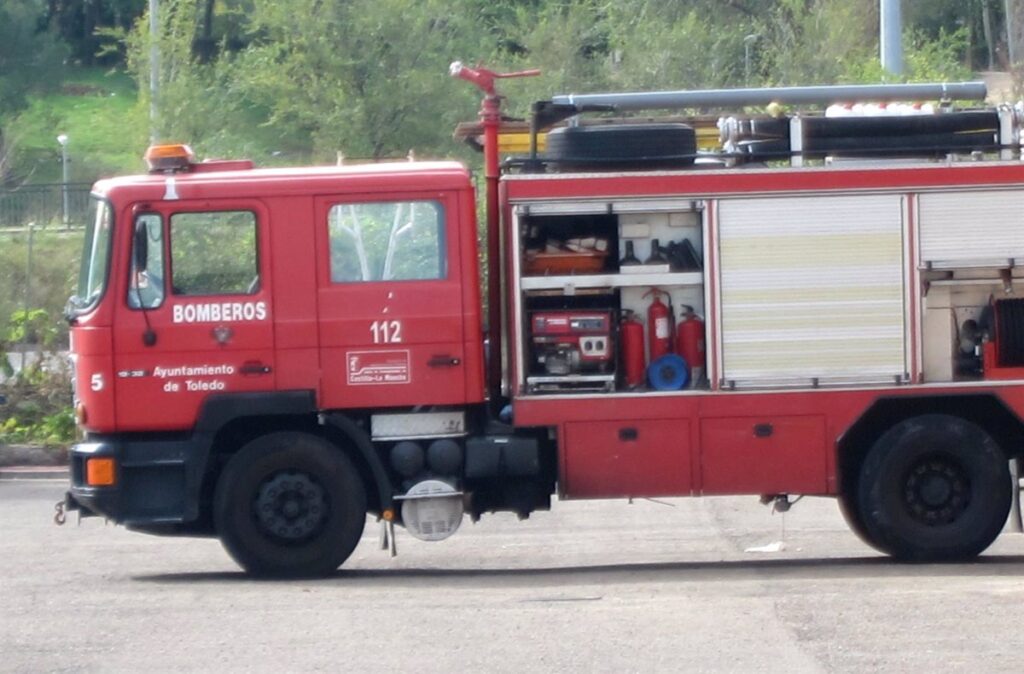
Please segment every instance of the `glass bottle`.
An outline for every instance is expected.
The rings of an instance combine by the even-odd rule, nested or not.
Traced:
[[[644,263],[646,265],[657,265],[668,264],[668,259],[664,254],[660,246],[659,239],[652,239],[651,248],[651,254]]]
[[[636,257],[634,249],[634,241],[625,241],[625,254],[620,263],[620,267],[627,266],[639,265],[641,264],[640,260]]]

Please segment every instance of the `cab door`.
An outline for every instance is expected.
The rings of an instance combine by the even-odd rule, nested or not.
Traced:
[[[183,430],[193,428],[203,401],[211,395],[248,391],[272,391],[275,387],[268,225],[268,213],[260,202],[247,200],[181,201],[134,205],[123,219],[126,245],[121,247],[119,290],[114,332],[117,424],[121,430]]]
[[[463,338],[462,275],[457,230],[459,204],[453,193],[412,192],[403,194],[324,196],[316,199],[319,331],[322,405],[331,408],[395,407],[428,404],[461,404],[467,401]]]

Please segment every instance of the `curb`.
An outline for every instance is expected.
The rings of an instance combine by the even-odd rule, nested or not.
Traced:
[[[0,481],[15,480],[69,480],[68,468],[65,466],[12,466],[10,467],[0,467]]]
[[[0,444],[0,470],[15,467],[39,467],[43,468],[58,467],[67,467],[68,461],[67,449],[62,448],[23,444]]]

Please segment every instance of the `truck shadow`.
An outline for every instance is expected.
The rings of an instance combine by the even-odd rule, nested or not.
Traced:
[[[327,578],[290,580],[252,578],[241,572],[204,572],[157,574],[133,576],[134,581],[154,583],[296,583],[333,584],[358,587],[446,587],[458,588],[519,587],[564,587],[573,585],[708,582],[733,582],[747,580],[776,581],[875,579],[1023,576],[1024,572],[1024,555],[981,557],[969,563],[943,564],[919,564],[898,562],[886,557],[871,557],[639,563],[530,568],[448,568],[342,569]]]

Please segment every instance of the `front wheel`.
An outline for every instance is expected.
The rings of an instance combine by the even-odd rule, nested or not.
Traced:
[[[246,445],[230,459],[218,483],[214,500],[214,523],[225,548],[238,564],[254,575],[280,577],[307,577],[327,575],[337,569],[353,551],[364,529],[367,509],[365,489],[354,465],[341,451],[319,437],[300,432],[279,432],[257,438]]]
[[[894,426],[877,441],[864,461],[857,489],[857,510],[868,539],[897,558],[913,561],[948,561],[972,558],[988,547],[1000,533],[1009,512],[1012,490],[1007,458],[992,437],[975,424],[958,417],[935,414],[910,418]]]

